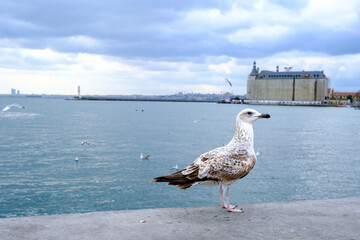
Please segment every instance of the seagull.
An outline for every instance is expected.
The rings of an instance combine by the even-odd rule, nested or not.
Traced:
[[[87,141],[83,141],[82,143],[81,141],[81,145],[87,144],[85,145],[90,145]]]
[[[21,108],[25,109],[25,107],[20,105],[16,103],[11,104],[4,107],[6,108],[2,109],[3,113],[4,111],[8,111],[10,108],[14,107]]]
[[[79,159],[78,157],[75,157],[75,158],[76,163]]]
[[[143,155],[143,153],[140,154],[140,159],[145,160],[143,159],[147,159],[151,156],[149,155]]]
[[[192,121],[192,122],[196,124],[199,120],[194,119],[192,116],[189,116],[189,117]]]
[[[177,164],[173,166],[172,167],[172,168],[177,170],[179,168]]]
[[[232,83],[226,78],[224,78],[226,82],[231,86],[229,87],[232,87]]]
[[[224,208],[229,212],[243,212],[243,209],[236,209],[237,205],[229,205],[229,188],[231,184],[247,175],[254,167],[256,160],[256,155],[253,147],[254,145],[254,137],[252,124],[257,120],[263,118],[270,118],[270,114],[261,114],[257,111],[253,109],[244,109],[236,116],[236,130],[233,138],[227,145],[214,149],[202,154],[197,158],[187,167],[177,172],[164,176],[154,178],[151,182],[166,182],[170,185],[178,185],[178,189],[186,189],[196,184],[205,185],[220,185],[221,205]],[[222,184],[227,186],[225,194],[227,203],[225,206],[224,202]]]

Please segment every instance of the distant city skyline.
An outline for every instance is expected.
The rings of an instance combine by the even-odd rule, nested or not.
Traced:
[[[355,0],[334,1],[308,0],[298,0],[290,2],[276,0],[252,1],[248,2],[232,0],[216,1],[151,1],[137,0],[128,2],[111,0],[101,2],[63,1],[57,0],[49,1],[41,0],[37,1],[3,0],[0,4],[0,24],[2,31],[0,38],[0,94],[9,94],[11,88],[20,89],[21,94],[53,94],[76,95],[79,84],[83,95],[130,95],[134,94],[153,95],[169,95],[181,92],[210,93],[232,92],[237,95],[246,94],[246,82],[255,59],[261,70],[275,71],[277,64],[283,72],[285,66],[292,66],[291,71],[323,71],[330,80],[329,87],[344,92],[356,92],[360,90],[360,82],[357,78],[360,74],[360,33],[358,29],[360,22],[360,2]],[[230,79],[232,86],[224,82],[224,78]]]

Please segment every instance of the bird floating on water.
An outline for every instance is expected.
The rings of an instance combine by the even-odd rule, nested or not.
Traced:
[[[173,166],[172,167],[172,168],[177,170],[179,168],[177,164]]]
[[[231,141],[226,145],[212,150],[201,155],[192,163],[184,169],[169,175],[154,178],[151,182],[166,182],[170,185],[176,185],[181,189],[186,189],[196,184],[205,185],[220,185],[221,205],[224,208],[229,212],[243,212],[242,209],[236,209],[237,205],[229,205],[229,188],[231,184],[247,175],[254,167],[256,160],[256,155],[254,149],[254,137],[252,124],[257,120],[263,118],[270,118],[270,114],[262,114],[255,110],[251,109],[244,109],[236,116],[236,131]],[[224,202],[222,184],[227,186],[225,194],[226,198],[226,206]]]
[[[191,116],[188,117],[190,118],[192,122],[196,124],[199,120],[195,119]]]
[[[3,112],[6,111],[10,110],[12,107],[20,108],[25,109],[25,107],[20,105],[16,103],[11,104],[4,107],[6,108],[2,109]]]
[[[151,156],[149,155],[143,155],[143,153],[140,154],[140,159],[145,160],[143,159],[147,159]]]

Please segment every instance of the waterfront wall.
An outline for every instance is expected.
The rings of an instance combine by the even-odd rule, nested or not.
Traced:
[[[10,218],[0,219],[0,235],[2,240],[35,239],[66,239],[70,240],[87,239],[120,239],[124,240],[143,239],[204,239],[208,240],[217,239],[249,239],[253,240],[276,239],[315,239],[319,240],[340,239],[359,239],[360,198],[350,198],[348,199],[318,200],[291,202],[250,204],[242,205],[244,213],[229,213],[219,206],[209,207],[162,209],[153,209],[110,212],[99,212],[82,214],[56,215],[33,217]]]

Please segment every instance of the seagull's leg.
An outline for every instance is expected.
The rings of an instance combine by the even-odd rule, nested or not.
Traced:
[[[221,206],[222,208],[226,208],[224,203],[223,192],[222,185],[220,185],[220,189],[219,189],[221,197]]]
[[[236,212],[240,213],[244,211],[241,209],[234,209],[238,206],[234,205],[230,205],[229,202],[229,186],[227,186],[227,188],[225,192],[226,199],[227,201],[226,210],[229,212]]]
[[[224,203],[223,192],[222,185],[220,185],[220,189],[219,189],[221,197],[221,207],[223,208],[227,208],[227,207]],[[236,205],[230,205],[229,207],[232,209],[236,208],[238,206]]]
[[[226,208],[225,204],[224,203],[224,197],[223,193],[224,191],[222,189],[222,185],[220,185],[220,190],[221,202],[221,206],[222,208]],[[230,205],[230,208],[235,208],[238,206],[236,205]]]

